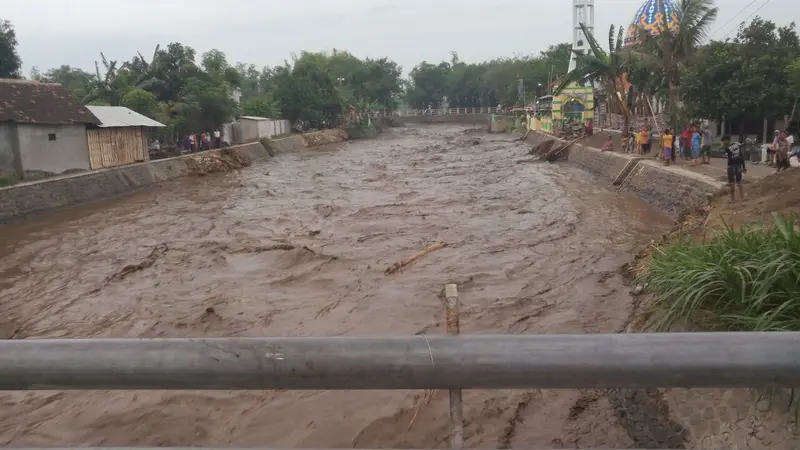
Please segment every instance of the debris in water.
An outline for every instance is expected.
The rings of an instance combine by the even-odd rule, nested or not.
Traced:
[[[165,242],[157,245],[145,259],[145,260],[138,264],[125,266],[122,270],[114,274],[107,278],[106,282],[117,281],[121,281],[129,275],[136,272],[149,268],[162,256],[169,250]]]
[[[391,274],[404,267],[412,263],[416,260],[424,256],[429,253],[446,247],[447,245],[445,242],[441,241],[437,243],[429,246],[423,250],[412,256],[404,260],[394,263],[393,265],[386,269],[385,274],[387,275]]]

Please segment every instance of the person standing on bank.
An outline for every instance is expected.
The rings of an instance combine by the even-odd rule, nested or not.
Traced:
[[[790,159],[790,145],[787,138],[787,132],[783,130],[779,135],[776,146],[776,151],[774,156],[778,174],[779,173],[791,168]]]
[[[663,157],[666,165],[670,165],[674,158],[673,153],[674,136],[671,134],[669,129],[665,129],[662,138]]]
[[[691,147],[692,161],[692,165],[696,167],[697,166],[701,148],[702,138],[701,133],[700,135],[699,127],[695,127],[691,137]]]
[[[738,143],[731,145],[731,139],[729,135],[722,136],[722,146],[728,161],[727,170],[729,187],[730,191],[731,201],[735,201],[735,192],[737,185],[740,194],[740,198],[744,199],[742,179],[742,175],[746,173],[745,160],[742,151],[741,145]]]
[[[703,131],[702,135],[701,158],[702,159],[701,164],[710,164],[711,158],[711,150],[713,141],[713,137],[709,128],[708,125],[705,125]]]

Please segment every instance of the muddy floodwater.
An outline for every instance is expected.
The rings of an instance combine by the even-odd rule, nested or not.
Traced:
[[[522,163],[528,147],[507,135],[486,135],[460,126],[394,128],[379,138],[279,156],[235,173],[187,178],[120,199],[60,212],[0,229],[0,314],[17,325],[13,338],[187,337],[236,337],[445,334],[444,313],[439,295],[446,282],[459,284],[462,333],[613,333],[624,327],[633,302],[617,271],[638,245],[663,232],[671,222],[638,200],[615,192],[604,182],[570,166]],[[0,394],[0,443],[4,446],[95,446],[384,447],[429,448],[448,446],[447,393],[438,393],[427,403],[423,391],[292,392],[94,391],[90,392],[16,392]],[[576,419],[577,391],[505,390],[465,392],[465,446],[488,448],[627,447],[632,443],[607,402],[596,401]],[[387,276],[386,268],[440,240],[448,245]]]

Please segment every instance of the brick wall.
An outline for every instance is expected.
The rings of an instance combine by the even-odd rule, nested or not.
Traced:
[[[0,225],[29,216],[61,208],[108,199],[134,192],[161,182],[188,175],[186,160],[197,157],[196,153],[179,157],[158,160],[50,179],[0,188]],[[233,147],[255,160],[268,158],[268,153],[258,142]]]

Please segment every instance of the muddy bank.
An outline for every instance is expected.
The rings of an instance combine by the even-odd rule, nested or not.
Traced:
[[[269,153],[258,143],[252,143],[223,149],[130,165],[49,179],[41,181],[0,188],[0,225],[21,220],[28,217],[68,207],[115,198],[154,185],[188,175],[231,170],[249,165],[250,161],[267,158]]]
[[[435,127],[391,129],[377,139],[351,142],[310,152],[280,153],[268,163],[200,179],[190,177],[102,204],[75,208],[4,228],[0,241],[0,315],[15,322],[14,338],[288,336],[445,334],[445,324],[439,295],[445,283],[458,283],[462,308],[462,333],[590,333],[619,331],[628,323],[633,301],[617,268],[631,258],[631,250],[668,229],[672,221],[633,197],[598,188],[599,180],[572,166],[516,163],[529,148],[505,135],[491,135],[447,125]],[[334,392],[155,392],[62,392],[0,393],[0,437],[8,446],[104,445],[436,448],[445,445],[448,435],[447,396],[440,393],[422,407],[423,391]],[[465,392],[466,447],[532,448],[585,447],[630,448],[642,439],[634,424],[623,420],[607,396],[591,401],[579,391],[514,390]],[[384,273],[391,265],[440,240],[449,245],[390,275]]]

